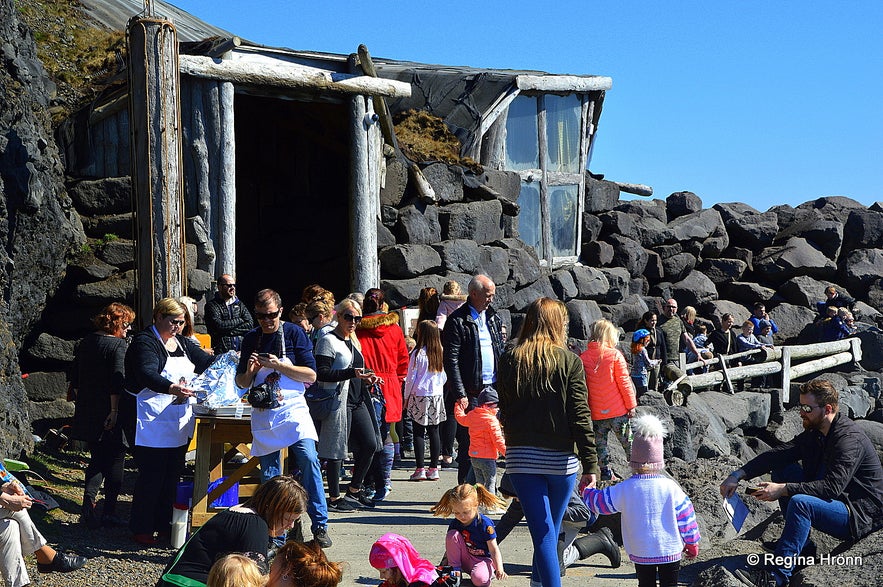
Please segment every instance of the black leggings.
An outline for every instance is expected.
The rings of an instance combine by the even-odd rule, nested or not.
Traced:
[[[425,440],[424,433],[429,436],[430,453],[429,468],[437,468],[439,459],[441,444],[439,429],[440,425],[432,425],[424,426],[413,421],[413,439],[416,468],[424,468]]]
[[[369,407],[362,401],[356,406],[348,406],[349,434],[349,447],[353,453],[354,462],[352,478],[349,485],[350,489],[360,490],[371,465],[374,455],[380,448],[377,441],[378,433],[374,416],[369,411]]]
[[[341,466],[343,461],[339,459],[325,459],[325,471],[329,497],[336,499],[340,496],[340,476]]]
[[[447,419],[439,424],[441,443],[441,454],[446,457],[454,457],[454,445],[457,429],[457,423],[454,417],[453,399],[450,402],[446,396],[445,405]]]
[[[84,506],[87,500],[93,504],[97,501],[100,488],[103,481],[105,497],[103,515],[107,516],[115,513],[118,497],[121,489],[124,473],[124,464],[126,453],[126,449],[122,441],[121,429],[117,428],[113,430],[104,432],[99,440],[89,443],[90,460],[85,472]]]
[[[639,564],[635,564],[639,587],[656,587],[657,583],[657,571],[659,579],[659,587],[676,587],[678,583],[678,579],[680,564],[679,560],[674,562],[656,565]]]

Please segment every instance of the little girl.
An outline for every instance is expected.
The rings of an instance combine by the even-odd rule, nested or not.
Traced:
[[[505,455],[505,442],[497,415],[498,394],[493,388],[486,388],[477,397],[477,407],[467,411],[468,399],[464,397],[456,403],[454,407],[455,418],[460,425],[468,428],[470,441],[469,453],[475,476],[476,482],[484,485],[490,493],[495,494],[496,480],[496,460],[499,455]]]
[[[649,372],[660,363],[660,360],[650,358],[646,347],[649,343],[651,338],[650,333],[647,329],[639,329],[633,335],[633,341],[631,347],[633,359],[631,371],[631,377],[636,390],[636,398],[648,392]]]
[[[446,554],[449,564],[455,569],[469,573],[472,583],[477,587],[488,587],[494,575],[497,579],[506,579],[502,558],[497,542],[495,526],[492,520],[478,511],[479,505],[486,508],[495,509],[505,507],[505,502],[491,493],[481,484],[472,485],[462,484],[446,492],[436,505],[430,509],[435,516],[446,517],[453,514],[455,519],[449,524],[446,540]]]
[[[435,584],[438,574],[434,565],[429,561],[421,557],[407,538],[393,533],[387,533],[380,537],[372,546],[369,557],[371,566],[380,571],[380,575],[384,582],[379,587],[424,587]]]
[[[443,329],[448,315],[465,303],[467,296],[462,294],[461,287],[457,281],[453,280],[449,280],[444,285],[437,312],[436,319],[439,329]]]
[[[264,587],[267,581],[266,572],[255,560],[243,554],[233,553],[218,559],[212,566],[207,577],[206,587]]]
[[[655,416],[649,414],[631,418],[633,438],[629,465],[635,474],[622,482],[602,490],[587,487],[582,491],[583,500],[591,512],[604,515],[622,512],[621,522],[624,547],[635,567],[640,587],[655,586],[658,574],[660,587],[677,586],[682,552],[689,558],[698,556],[699,530],[691,500],[674,480],[664,474],[663,445],[666,430],[662,422]]]
[[[439,480],[438,464],[441,448],[439,425],[447,419],[443,397],[444,385],[447,379],[444,369],[442,348],[439,331],[436,322],[428,319],[418,323],[416,330],[416,350],[411,355],[406,378],[404,384],[404,396],[405,410],[413,422],[414,454],[417,468],[410,477],[410,481]],[[430,450],[429,468],[424,468],[425,434],[429,436]]]

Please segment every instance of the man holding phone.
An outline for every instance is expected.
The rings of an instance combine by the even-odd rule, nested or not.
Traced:
[[[804,431],[789,442],[759,455],[728,476],[719,488],[724,498],[732,496],[742,479],[751,479],[772,471],[773,482],[754,483],[750,495],[762,501],[778,500],[785,519],[785,525],[775,549],[775,561],[794,561],[807,544],[811,528],[815,528],[842,540],[857,540],[883,527],[883,467],[867,435],[850,419],[838,412],[839,394],[830,381],[815,379],[801,386],[799,405]],[[775,564],[759,568],[736,570],[735,576],[748,586],[787,585],[794,569],[794,564]],[[793,466],[799,460],[801,467]]]

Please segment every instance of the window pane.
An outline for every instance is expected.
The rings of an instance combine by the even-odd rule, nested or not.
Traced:
[[[581,112],[581,101],[579,96],[575,94],[566,96],[546,95],[544,99],[547,125],[547,139],[548,147],[546,159],[546,170],[571,173],[579,173],[580,130]]]
[[[506,170],[539,169],[538,147],[537,110],[537,98],[526,96],[517,96],[509,106],[506,124]]]
[[[549,208],[552,249],[552,256],[556,257],[576,255],[578,219],[577,215],[578,207],[578,185],[573,185],[549,186]]]
[[[539,185],[535,183],[522,182],[519,197],[517,202],[520,207],[518,218],[518,226],[520,239],[535,249],[539,257],[543,259],[542,244],[542,226]]]

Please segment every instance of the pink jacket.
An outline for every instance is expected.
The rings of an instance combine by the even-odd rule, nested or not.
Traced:
[[[580,356],[585,370],[588,393],[588,402],[590,407],[592,420],[602,420],[614,418],[624,415],[630,410],[636,407],[637,403],[628,365],[622,353],[617,349],[592,341],[588,346],[587,350]]]
[[[505,442],[497,416],[497,408],[480,406],[473,409],[467,414],[458,402],[454,404],[454,412],[456,420],[459,424],[468,428],[470,437],[469,456],[477,458],[490,459],[496,459],[499,454],[505,455]]]

